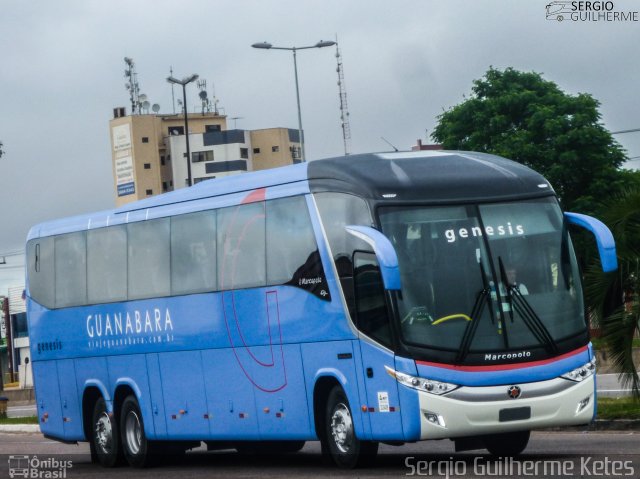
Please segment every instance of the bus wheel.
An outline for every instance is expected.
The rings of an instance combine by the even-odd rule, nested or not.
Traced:
[[[375,459],[378,448],[378,442],[361,441],[356,436],[350,407],[343,389],[336,385],[331,391],[328,398],[325,420],[325,433],[322,439],[324,452],[325,450],[337,466],[344,468],[352,468],[371,464]]]
[[[484,438],[484,444],[486,448],[492,455],[506,457],[516,456],[523,452],[527,445],[530,437],[530,431],[519,431],[507,433],[491,435]]]
[[[91,438],[92,446],[92,450],[95,450],[95,454],[98,462],[104,467],[114,467],[121,462],[121,450],[119,440],[118,429],[114,417],[108,413],[104,399],[101,396],[95,403],[93,414],[93,432]]]
[[[148,465],[151,456],[150,445],[146,438],[142,416],[138,403],[135,397],[131,395],[124,400],[122,405],[120,417],[120,427],[122,438],[122,447],[125,459],[133,467],[144,467]]]

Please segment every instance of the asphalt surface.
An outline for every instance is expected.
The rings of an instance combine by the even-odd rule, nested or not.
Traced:
[[[318,442],[309,442],[300,453],[280,456],[259,456],[241,455],[231,451],[206,452],[203,448],[188,453],[182,458],[168,458],[161,464],[150,469],[137,470],[127,467],[105,469],[90,463],[87,444],[67,445],[45,439],[41,434],[0,434],[0,478],[9,477],[9,465],[37,465],[42,477],[49,473],[65,469],[65,475],[47,477],[83,478],[124,478],[183,479],[213,477],[263,478],[294,477],[402,477],[414,475],[449,478],[454,477],[622,477],[636,479],[640,477],[640,432],[617,433],[597,432],[534,432],[524,454],[513,462],[488,456],[484,450],[455,454],[452,441],[429,441],[397,447],[382,445],[375,466],[351,471],[343,471],[323,462]],[[30,469],[28,477],[37,477]]]

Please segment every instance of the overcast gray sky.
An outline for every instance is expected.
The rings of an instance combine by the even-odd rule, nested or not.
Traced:
[[[463,100],[474,79],[480,78],[490,65],[537,71],[570,93],[589,92],[600,101],[604,124],[612,131],[640,127],[640,93],[637,86],[640,75],[640,22],[556,22],[545,19],[546,0],[337,0],[229,1],[215,0],[121,0],[33,1],[5,0],[0,17],[0,137],[6,154],[0,161],[0,200],[3,220],[0,229],[0,255],[21,249],[29,227],[39,221],[114,207],[108,122],[115,106],[130,106],[124,78],[124,56],[134,58],[142,91],[165,112],[172,112],[170,85],[165,80],[171,65],[177,78],[196,72],[209,83],[229,117],[239,117],[237,128],[297,127],[292,58],[289,52],[250,49],[252,43],[264,41],[283,46],[303,46],[338,37],[343,55],[354,153],[389,150],[381,135],[401,149],[407,149],[435,127],[437,114]],[[299,52],[298,61],[307,155],[311,160],[343,153],[334,48]],[[640,156],[640,132],[616,136],[631,156]],[[616,10],[640,10],[640,1],[614,0]],[[197,89],[192,86],[188,103],[191,112],[198,105]]]

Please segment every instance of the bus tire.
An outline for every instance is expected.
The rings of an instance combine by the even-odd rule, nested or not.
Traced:
[[[374,462],[378,447],[378,442],[364,441],[358,439],[355,433],[351,411],[352,411],[345,393],[340,386],[335,386],[331,391],[328,397],[325,419],[325,429],[322,441],[322,449],[333,461],[336,465],[342,468],[352,468],[370,465]]]
[[[138,468],[145,467],[150,464],[152,453],[150,444],[146,437],[142,415],[136,398],[132,395],[126,397],[121,407],[120,420],[120,425],[122,448],[124,457],[130,466]]]
[[[493,456],[500,457],[511,457],[516,456],[523,452],[527,446],[530,436],[530,431],[517,431],[507,433],[491,435],[484,438],[484,443],[485,447]]]
[[[109,414],[107,410],[104,398],[100,397],[95,403],[93,412],[92,421],[91,449],[95,451],[95,456],[98,462],[104,467],[114,467],[118,465],[122,462],[122,453],[118,428],[113,414]]]

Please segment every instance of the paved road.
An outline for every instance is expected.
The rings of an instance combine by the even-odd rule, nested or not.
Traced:
[[[600,374],[596,376],[597,393],[599,397],[618,397],[631,395],[631,390],[628,386],[624,386],[620,380],[618,374]]]
[[[0,479],[8,476],[8,455],[29,455],[31,461],[36,454],[39,461],[72,461],[72,467],[67,470],[66,478],[106,479],[134,477],[160,479],[185,479],[211,477],[260,477],[264,479],[283,477],[402,477],[417,472],[434,477],[447,477],[447,467],[451,477],[461,476],[468,477],[521,477],[517,468],[529,467],[532,473],[529,477],[623,477],[635,479],[640,477],[640,433],[594,433],[538,432],[533,434],[528,448],[516,463],[503,462],[482,454],[486,451],[476,451],[478,455],[471,453],[455,453],[452,441],[423,442],[399,447],[382,446],[375,467],[351,471],[341,471],[323,463],[317,442],[308,443],[300,453],[284,456],[261,457],[240,455],[234,452],[225,451],[208,453],[203,450],[188,453],[182,460],[172,459],[155,468],[135,471],[128,467],[107,470],[90,463],[87,444],[67,445],[47,440],[38,434],[0,434]],[[534,467],[539,468],[536,475]],[[552,474],[557,471],[563,474]]]

